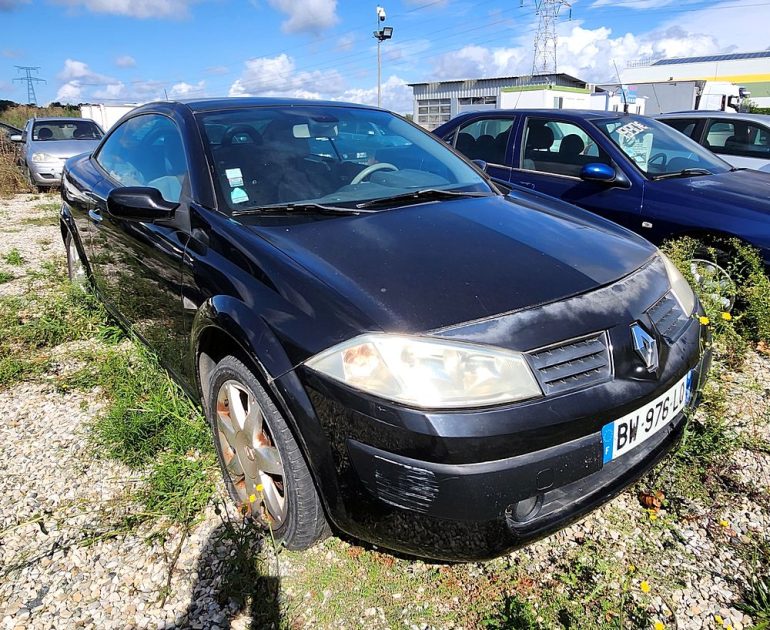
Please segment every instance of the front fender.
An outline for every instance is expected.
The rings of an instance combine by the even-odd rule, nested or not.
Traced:
[[[196,363],[194,371],[199,389],[203,393],[198,357],[200,353],[201,343],[207,333],[216,328],[217,334],[224,334],[257,371],[256,375],[286,420],[302,452],[317,488],[327,514],[332,517],[340,511],[339,494],[331,447],[325,432],[319,423],[307,394],[296,374],[289,359],[271,328],[243,302],[231,296],[216,296],[206,301],[198,310],[193,321],[191,336],[191,355]]]

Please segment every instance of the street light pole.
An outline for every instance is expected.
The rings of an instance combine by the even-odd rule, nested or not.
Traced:
[[[377,106],[381,107],[381,46],[382,42],[392,38],[394,28],[385,26],[374,31],[373,35],[376,40],[377,38]],[[376,9],[377,21],[377,25],[379,28],[379,23],[385,21],[386,15],[384,8],[378,5]]]

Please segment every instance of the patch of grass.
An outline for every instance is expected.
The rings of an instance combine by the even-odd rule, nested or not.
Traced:
[[[196,457],[195,454],[185,455],[172,451],[163,452],[153,465],[144,486],[140,491],[138,497],[151,512],[165,516],[177,522],[190,523],[204,510],[214,491],[214,485],[211,473],[215,463],[210,453],[208,457]]]
[[[24,378],[41,374],[47,369],[50,349],[62,343],[92,337],[97,333],[105,320],[104,311],[93,299],[79,291],[72,289],[61,270],[51,266],[38,273],[37,284],[21,296],[0,297],[0,387],[6,387]]]
[[[118,460],[132,467],[144,466],[166,451],[182,456],[195,451],[212,452],[210,431],[200,411],[158,364],[154,356],[140,347],[128,349],[121,344],[102,356],[97,365],[90,365],[73,377],[72,382],[75,386],[85,387],[100,386],[110,401],[109,409],[93,424],[93,436],[96,444],[105,455]]]
[[[0,271],[0,284],[4,284],[14,279],[15,277],[14,275],[8,272],[2,271]]]
[[[24,264],[25,260],[21,255],[17,248],[12,248],[8,253],[3,256],[3,261],[7,264],[14,266],[20,266]]]
[[[481,626],[485,628],[489,628],[493,630],[509,630],[513,629],[528,630],[546,630],[546,626],[538,620],[538,614],[530,603],[516,595],[509,595],[504,598],[498,610],[481,620]]]

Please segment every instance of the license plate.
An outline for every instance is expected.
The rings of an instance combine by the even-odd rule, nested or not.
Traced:
[[[668,424],[685,408],[690,399],[691,389],[692,371],[688,374],[667,391],[643,407],[619,419],[604,425],[602,429],[603,455],[603,462],[606,463],[618,458],[636,447],[654,435]]]

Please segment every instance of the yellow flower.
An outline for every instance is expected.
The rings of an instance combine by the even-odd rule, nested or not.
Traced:
[[[722,617],[718,614],[714,616],[714,618],[715,622],[721,625],[724,625],[724,621]]]
[[[654,623],[654,630],[664,630],[665,626],[664,625],[661,621],[657,620]]]
[[[653,521],[657,519],[657,514],[654,510],[650,510],[649,513],[649,518],[652,522]]]
[[[651,588],[649,584],[646,580],[640,583],[640,588],[643,593],[649,593],[651,589]]]
[[[261,493],[262,491],[263,493],[264,488],[262,484],[258,484],[256,487],[256,491]]]
[[[257,498],[255,494],[251,494],[249,497],[249,502],[252,503],[256,502]]]
[[[726,321],[730,321],[732,319],[732,315],[728,312],[722,312],[721,315],[722,319]]]
[[[726,520],[721,520],[720,523],[721,526],[725,528],[729,527],[729,522]]]
[[[634,564],[629,564],[628,569],[629,572],[632,573],[636,571],[636,568]]]
[[[700,324],[704,325],[705,326],[709,324],[710,322],[709,318],[705,316],[700,316],[699,319]]]

